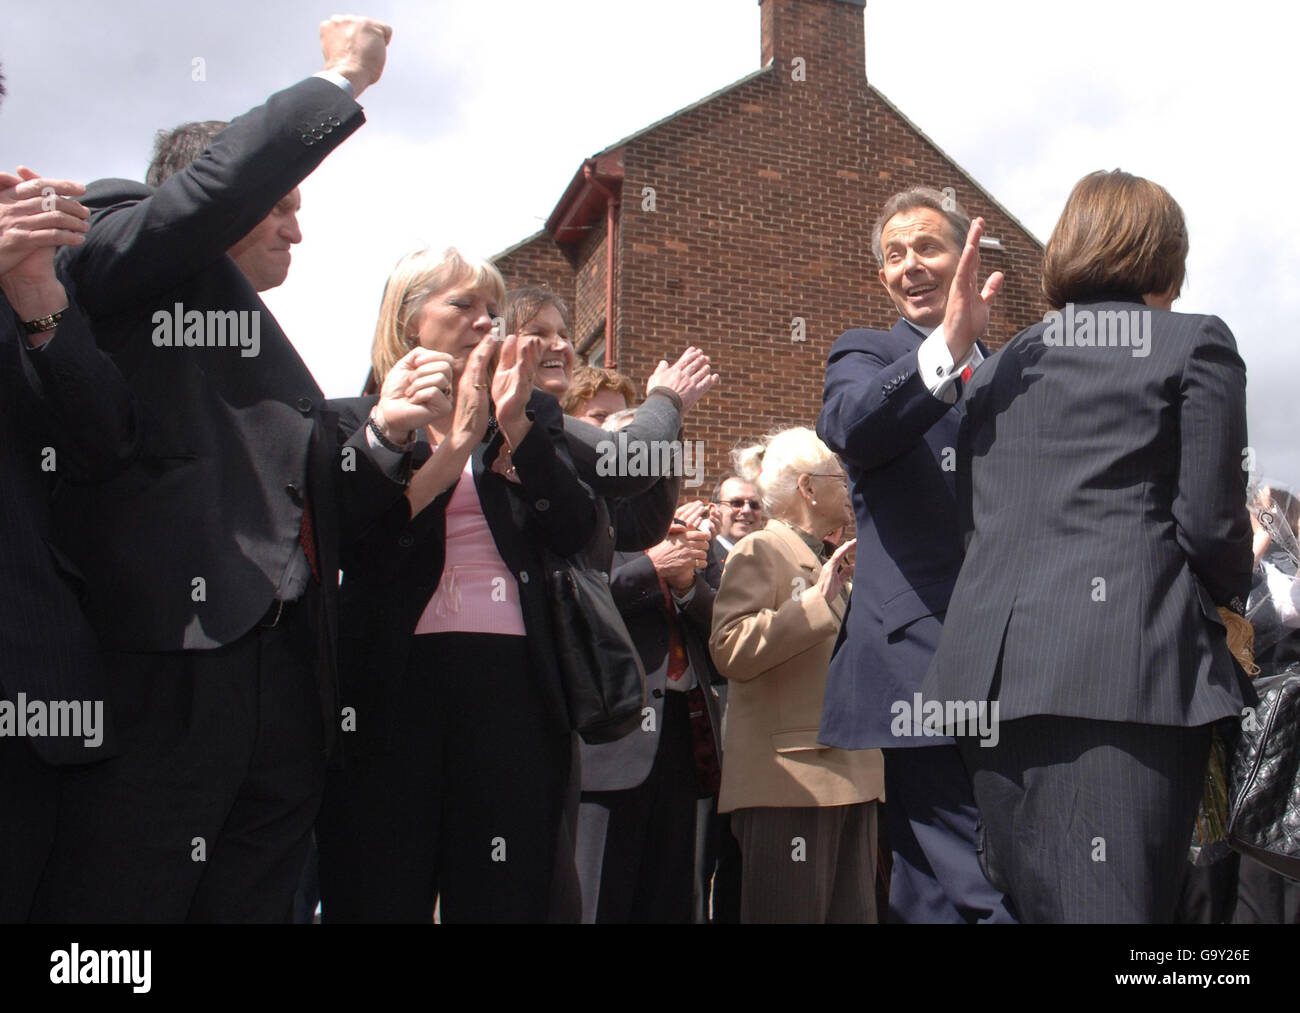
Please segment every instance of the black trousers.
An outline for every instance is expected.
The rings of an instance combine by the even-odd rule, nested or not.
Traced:
[[[122,754],[101,764],[65,771],[55,846],[36,901],[34,920],[63,922],[288,922],[323,787],[325,756],[309,601],[289,607],[275,629],[256,628],[234,643],[213,651],[106,655]]]
[[[565,812],[572,739],[548,717],[523,637],[450,633],[414,636],[399,695],[389,750],[368,756],[346,755],[343,767],[330,771],[317,831],[323,922],[432,922],[436,902],[443,922],[544,922],[550,918],[555,877],[573,869],[573,861],[557,861],[558,840],[565,835]]]
[[[963,758],[970,769],[982,821],[982,863],[991,883],[1008,894],[1025,923],[1172,923],[1187,867],[1187,854],[1209,753],[1212,726],[1187,728],[1043,716],[1001,722],[998,746],[985,748],[974,738],[958,739]]]
[[[582,804],[599,806],[607,811],[604,848],[599,877],[599,896],[596,911],[596,923],[692,923],[695,906],[696,823],[699,794],[688,705],[684,693],[669,690],[664,696],[663,719],[653,765],[644,783],[626,791],[583,792]]]
[[[61,770],[42,761],[27,742],[18,737],[0,736],[0,924],[26,922],[30,917],[33,900],[55,838]]]

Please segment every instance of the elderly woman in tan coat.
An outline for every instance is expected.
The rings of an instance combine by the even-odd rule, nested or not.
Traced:
[[[727,558],[714,606],[710,648],[716,667],[730,682],[719,812],[733,812],[732,825],[743,855],[741,919],[748,922],[875,922],[876,800],[883,800],[883,761],[879,750],[848,751],[819,745],[817,740],[829,659],[845,612],[854,541],[843,544],[828,559],[824,538],[853,521],[845,473],[835,456],[810,429],[792,427],[732,455],[739,475],[758,486],[769,523],[737,543]]]

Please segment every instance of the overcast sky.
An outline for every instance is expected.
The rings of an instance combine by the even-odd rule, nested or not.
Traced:
[[[1034,233],[1046,239],[1075,180],[1093,169],[1121,167],[1164,184],[1185,209],[1190,232],[1189,280],[1176,310],[1218,314],[1234,331],[1248,370],[1251,437],[1265,475],[1300,485],[1300,332],[1300,220],[1295,197],[1294,40],[1300,32],[1300,14],[1291,3],[1109,2],[1043,3],[870,0],[865,14],[869,80]],[[394,25],[385,78],[363,96],[368,122],[303,185],[302,232],[288,283],[265,298],[330,396],[354,395],[363,379],[383,282],[398,256],[423,244],[490,256],[540,228],[584,157],[759,67],[759,9],[754,0],[375,0],[356,11]],[[0,54],[10,93],[0,111],[0,167],[23,162],[50,176],[143,178],[155,129],[197,119],[228,119],[321,67],[317,24],[334,10],[298,0],[227,0],[179,5],[172,0],[64,1],[54,19],[46,5],[11,3],[0,17]],[[865,208],[845,229],[866,227],[876,210]],[[194,58],[205,61],[206,81],[193,81]]]

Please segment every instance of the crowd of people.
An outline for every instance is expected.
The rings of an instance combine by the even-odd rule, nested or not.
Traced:
[[[1244,366],[1222,320],[1175,312],[1189,241],[1181,210],[1161,186],[1119,171],[1090,174],[1075,187],[1044,253],[1043,291],[1057,318],[1032,323],[994,356],[981,342],[1002,276],[979,280],[981,228],[948,195],[914,186],[882,205],[871,237],[881,283],[900,315],[891,330],[848,329],[829,351],[821,416],[738,446],[708,499],[683,501],[682,473],[606,467],[636,447],[681,445],[694,407],[722,382],[704,349],[672,350],[644,382],[576,360],[568,305],[546,287],[508,288],[494,265],[451,249],[403,255],[385,283],[362,396],[327,400],[258,294],[286,281],[304,180],[365,119],[357,99],[382,76],[391,29],[370,19],[336,16],[320,26],[325,68],[231,122],[192,123],[160,134],[145,184],[0,173],[0,664],[0,692],[11,711],[87,702],[77,726],[17,735],[0,720],[0,922],[279,922],[370,922],[1023,922],[1231,920],[1300,920],[1295,886],[1243,860],[1205,874],[1187,861],[1212,740],[1229,738],[1256,693],[1228,642],[1222,608],[1256,619],[1256,658],[1278,671],[1297,661],[1296,498],[1276,488],[1247,489]],[[602,573],[645,678],[639,722],[619,737],[579,735],[567,694],[553,576],[575,560]],[[1120,345],[1091,325],[1146,314]],[[255,348],[241,325],[247,313],[260,322]]]

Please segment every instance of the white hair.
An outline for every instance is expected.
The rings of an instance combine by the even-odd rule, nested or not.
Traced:
[[[766,435],[759,443],[733,450],[732,461],[738,476],[757,487],[767,515],[784,518],[789,516],[799,495],[797,486],[800,475],[822,473],[830,466],[839,467],[836,457],[811,428],[793,427]]]

